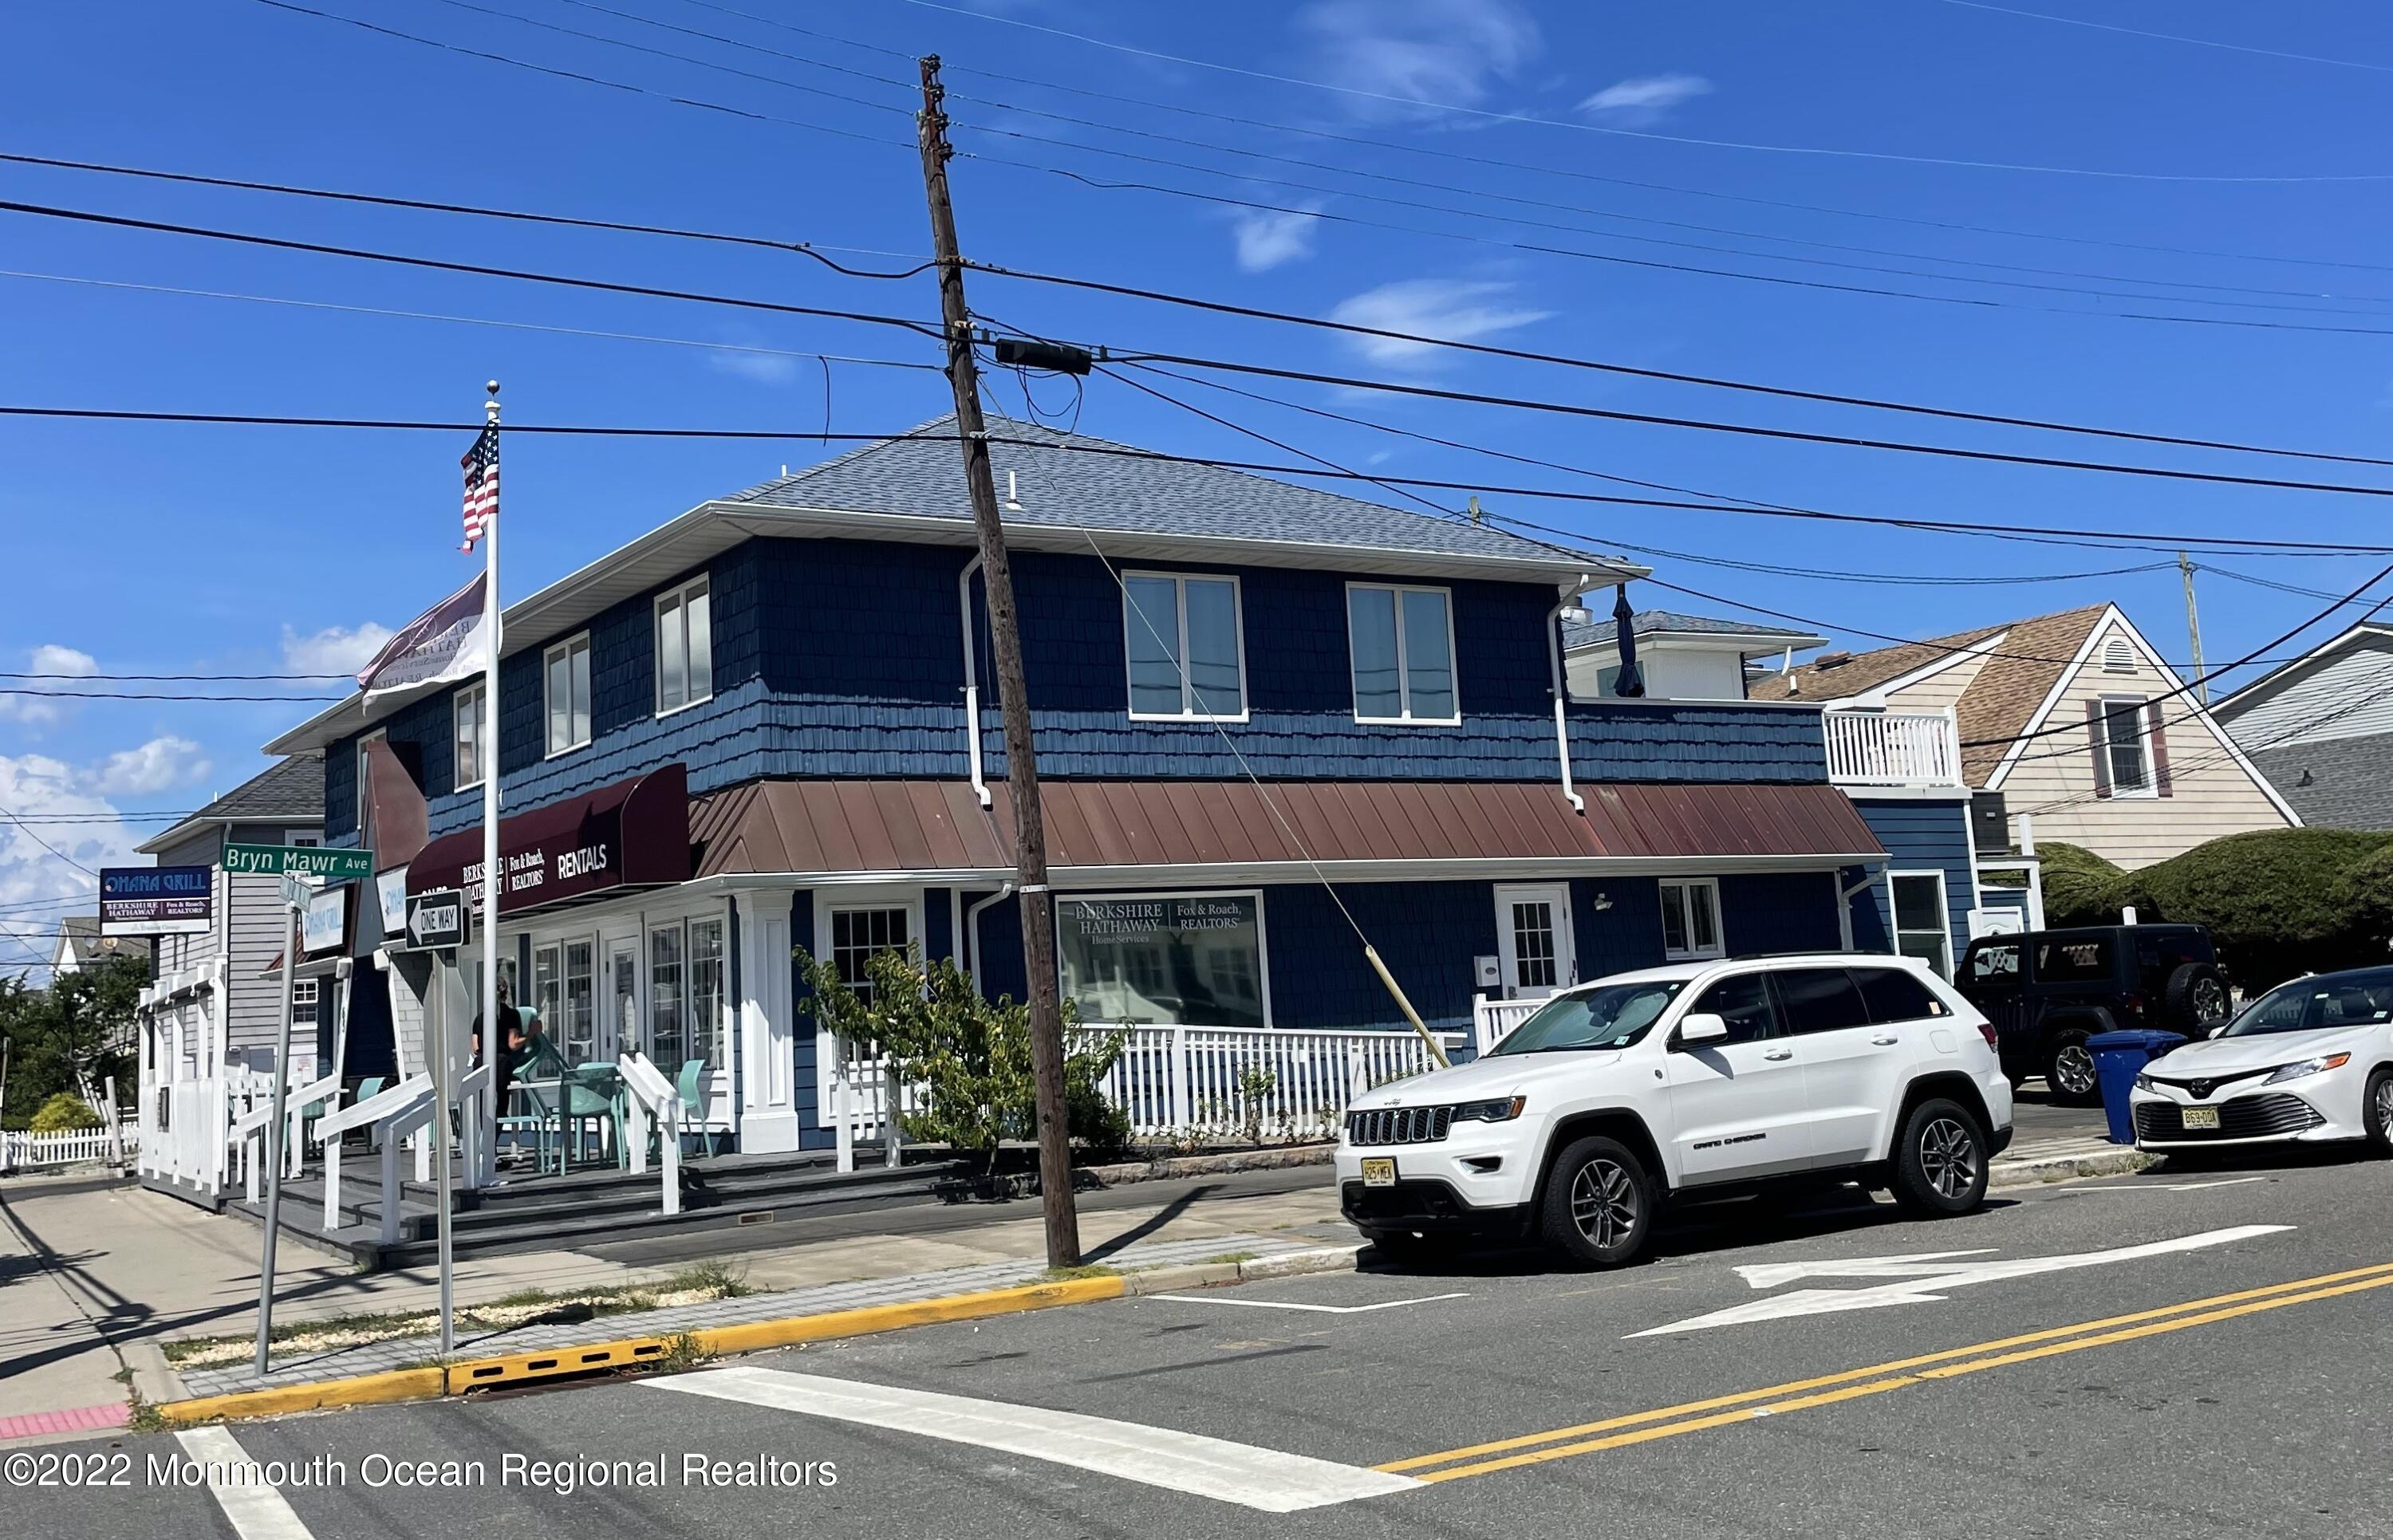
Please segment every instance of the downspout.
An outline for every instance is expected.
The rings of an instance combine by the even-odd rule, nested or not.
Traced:
[[[978,927],[980,916],[983,910],[1012,896],[1015,890],[1015,883],[1009,879],[997,892],[972,905],[965,910],[964,926],[970,952],[968,974],[977,992],[981,986],[980,971],[982,956]]]
[[[1577,595],[1591,580],[1584,575],[1571,590],[1563,594],[1549,613],[1546,627],[1550,656],[1550,684],[1562,790],[1576,812],[1584,816],[1585,799],[1574,790],[1571,758],[1567,737],[1565,679],[1559,629],[1562,613],[1566,608],[1575,607]]]
[[[992,796],[985,778],[978,690],[976,679],[976,653],[971,598],[972,579],[982,565],[982,556],[976,552],[964,566],[959,579],[960,619],[964,675],[963,691],[971,786],[984,810],[992,807]]]

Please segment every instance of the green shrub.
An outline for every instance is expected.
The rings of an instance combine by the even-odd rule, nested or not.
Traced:
[[[2116,922],[2118,907],[2111,901],[2111,889],[2125,874],[2120,867],[2080,846],[2062,842],[2039,842],[2037,852],[2041,864],[2045,912],[2047,925],[2055,927]]]
[[[89,1105],[71,1092],[59,1091],[44,1102],[30,1121],[30,1130],[35,1133],[72,1132],[99,1129],[103,1126],[102,1119]]]
[[[2370,960],[2385,962],[2388,947],[2393,947],[2393,838],[2381,847],[2348,866],[2344,872],[2342,903],[2351,916],[2352,927],[2361,944],[2374,954]]]
[[[2384,960],[2384,935],[2353,903],[2355,879],[2382,885],[2386,867],[2372,860],[2393,850],[2393,835],[2322,828],[2254,831],[2222,838],[2124,877],[2106,890],[2115,903],[2135,905],[2139,920],[2202,923],[2209,928],[2226,971],[2246,991],[2267,987],[2306,971],[2322,971]]]

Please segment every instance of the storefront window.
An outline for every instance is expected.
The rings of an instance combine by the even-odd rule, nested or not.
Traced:
[[[1058,951],[1064,992],[1077,1001],[1082,1020],[1092,1024],[1166,1024],[1255,1028],[1266,1027],[1260,896],[1246,894],[1196,896],[1163,895],[1059,900],[1056,907]]]
[[[649,938],[650,1038],[652,1059],[661,1072],[675,1076],[687,1054],[684,1005],[684,934],[679,923],[653,930]]]
[[[718,1067],[724,1063],[720,1036],[725,993],[724,922],[721,919],[691,920],[687,934],[689,984],[688,1056]]]
[[[904,907],[860,909],[835,909],[830,913],[831,939],[830,961],[840,979],[868,1005],[871,1002],[872,991],[867,964],[871,957],[884,951],[907,952],[910,945],[910,911]]]
[[[595,972],[594,944],[587,939],[566,942],[562,948],[563,968],[561,1013],[555,1028],[569,1064],[578,1064],[595,1059],[596,1021],[594,1006]]]
[[[533,992],[530,1001],[525,1002],[546,1032],[558,1033],[561,1025],[560,997],[560,949],[554,945],[536,947],[533,956]]]

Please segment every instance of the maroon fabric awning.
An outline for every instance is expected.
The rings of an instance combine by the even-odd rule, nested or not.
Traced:
[[[1848,799],[1832,786],[1584,784],[1585,816],[1576,813],[1555,784],[1468,782],[1046,781],[1040,786],[1051,868],[1077,868],[1444,863],[1702,860],[1825,866],[1882,859],[1885,852]],[[760,781],[703,799],[692,810],[692,835],[703,851],[696,876],[750,873],[1005,872],[1014,864],[1008,789],[993,786],[995,807],[984,813],[967,783],[922,780]]]
[[[690,816],[685,767],[678,763],[500,820],[503,916],[624,888],[679,883],[691,878]],[[479,913],[483,832],[478,825],[431,841],[408,868],[407,889],[410,894],[461,887]]]

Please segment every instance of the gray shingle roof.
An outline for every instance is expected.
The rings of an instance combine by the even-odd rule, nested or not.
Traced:
[[[102,937],[99,933],[100,920],[98,915],[83,916],[62,916],[59,927],[59,937],[66,943],[70,955],[79,963],[87,963],[98,957],[118,953],[146,958],[150,949],[150,940],[143,937]]]
[[[1548,546],[1486,527],[1402,510],[1227,469],[1148,457],[1132,447],[1018,420],[990,419],[992,437],[1038,444],[993,443],[989,451],[1001,500],[1012,473],[1021,506],[1003,509],[1007,523],[1225,539],[1337,543],[1364,550],[1566,564],[1571,558]],[[951,415],[721,500],[771,506],[893,513],[970,521],[968,496]]]
[[[2383,773],[2389,755],[2393,755],[2393,736],[2379,736],[2290,744],[2251,751],[2249,757],[2308,826],[2366,830],[2393,830],[2393,785]]]
[[[284,757],[138,848],[149,853],[173,842],[195,826],[216,822],[279,821],[294,823],[320,823],[324,811],[324,785],[321,755],[310,752]]]
[[[1632,631],[1641,637],[1662,633],[1737,635],[1781,638],[1795,643],[1815,640],[1815,633],[1658,609],[1633,612],[1631,619]],[[1588,622],[1566,622],[1563,628],[1564,646],[1570,648],[1613,642],[1615,625],[1608,612]]]

